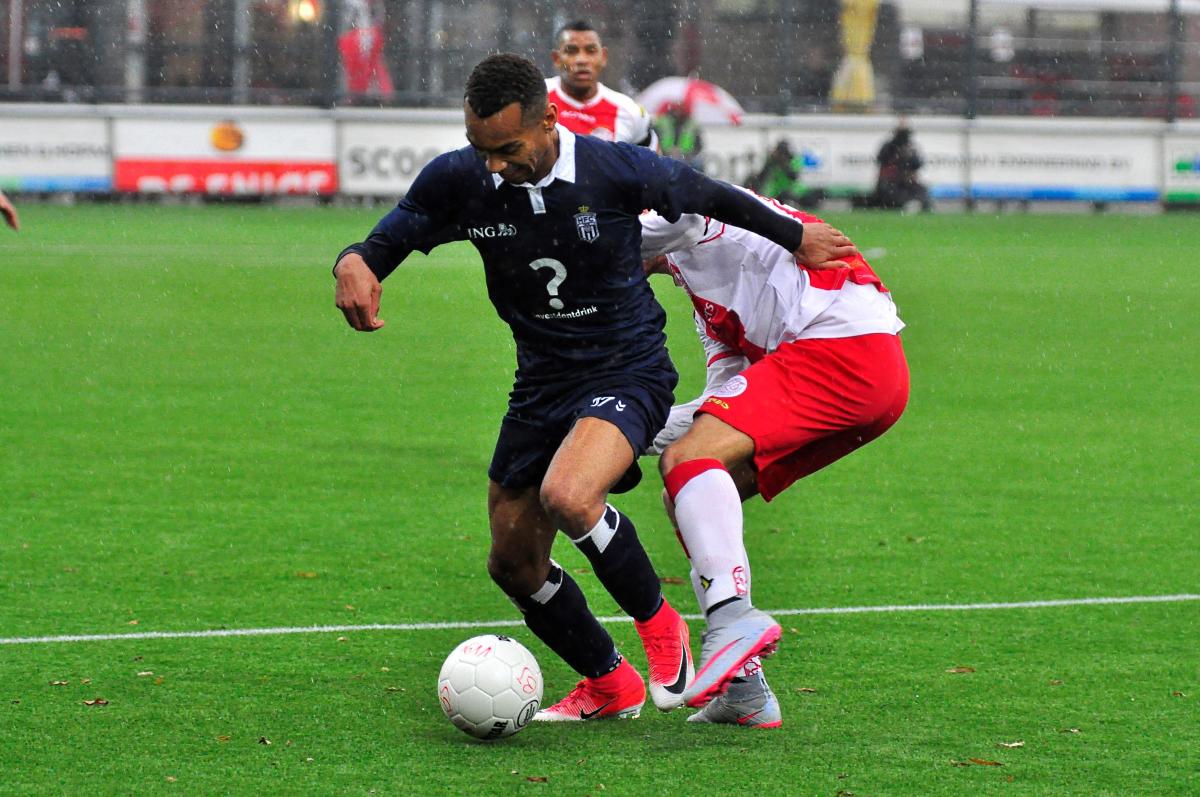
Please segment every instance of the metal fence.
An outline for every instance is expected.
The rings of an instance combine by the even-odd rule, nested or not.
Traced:
[[[665,75],[695,73],[728,88],[750,112],[791,113],[838,111],[954,115],[1115,116],[1169,119],[1196,117],[1200,86],[1200,0],[826,0],[680,0],[676,2],[511,0],[0,0],[0,28],[4,33],[2,101],[197,103],[333,106],[455,107],[469,68],[488,51],[511,50],[531,55],[549,72],[554,32],[566,21],[585,17],[600,30],[611,53],[605,81],[630,93]]]

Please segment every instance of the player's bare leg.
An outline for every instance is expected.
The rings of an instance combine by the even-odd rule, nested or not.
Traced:
[[[697,677],[683,697],[690,706],[701,707],[723,692],[751,658],[772,653],[782,630],[771,617],[752,607],[749,597],[750,572],[743,542],[742,497],[753,494],[753,439],[711,415],[700,413],[687,433],[663,453],[660,464],[680,537],[699,577],[701,605],[708,620]]]
[[[656,706],[665,711],[682,705],[684,691],[694,671],[689,646],[690,636],[686,623],[662,597],[660,583],[630,519],[606,501],[609,491],[634,462],[634,452],[624,434],[615,424],[600,418],[584,417],[577,421],[559,448],[542,483],[541,500],[548,514],[589,560],[598,578],[626,613],[633,618],[646,651],[650,672],[650,692]]]

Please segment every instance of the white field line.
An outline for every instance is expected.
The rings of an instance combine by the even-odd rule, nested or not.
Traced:
[[[159,631],[103,634],[0,638],[0,645],[9,645],[162,639],[260,636],[297,634],[362,632],[367,631],[416,631],[493,628],[522,626],[523,622],[517,618],[481,621],[437,622],[222,629],[191,631]],[[1176,594],[1120,597],[1103,597],[962,604],[927,604],[805,608],[768,610],[774,616],[871,614],[876,613],[935,612],[1052,608],[1060,607],[1185,602],[1200,601],[1200,594]],[[629,622],[631,618],[625,616],[599,617],[603,623]],[[689,620],[702,619],[700,614],[684,615]]]

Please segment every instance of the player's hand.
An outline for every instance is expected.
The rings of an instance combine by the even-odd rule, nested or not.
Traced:
[[[850,265],[842,259],[856,255],[858,250],[846,235],[829,224],[823,223],[805,223],[801,246],[794,254],[798,262],[805,266],[819,269],[845,267]]]
[[[335,300],[336,305],[343,313],[349,325],[359,331],[372,332],[383,327],[386,323],[377,317],[379,310],[382,286],[361,256],[355,253],[348,253],[339,260],[335,268],[337,282]]]
[[[15,208],[4,194],[0,191],[0,215],[2,215],[7,225],[15,231],[19,231],[20,226],[18,214]]]

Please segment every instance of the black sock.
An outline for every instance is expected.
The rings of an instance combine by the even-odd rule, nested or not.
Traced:
[[[576,546],[589,559],[596,575],[624,612],[636,620],[643,622],[651,618],[662,605],[661,586],[657,575],[637,535],[632,521],[607,504],[600,522],[584,537],[575,541]]]
[[[545,584],[532,596],[513,599],[523,613],[527,627],[570,666],[585,677],[598,677],[614,670],[622,662],[611,637],[590,612],[585,597],[574,580],[552,561],[550,575]]]

